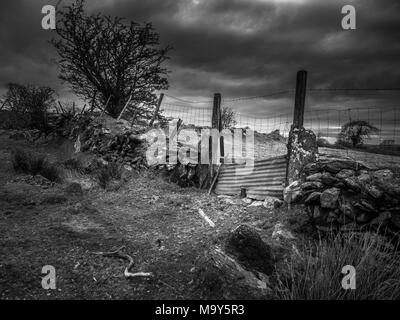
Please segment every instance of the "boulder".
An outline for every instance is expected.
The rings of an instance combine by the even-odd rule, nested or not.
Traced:
[[[274,261],[271,247],[265,243],[255,229],[247,225],[242,224],[233,230],[228,236],[225,247],[227,253],[235,257],[235,259],[247,269],[258,271],[268,275],[272,273],[274,268]]]
[[[332,209],[337,207],[338,205],[338,201],[340,194],[340,189],[336,188],[332,188],[325,190],[320,196],[321,208],[330,208]]]
[[[254,272],[246,269],[237,261],[220,248],[216,248],[205,253],[199,260],[197,270],[194,276],[193,287],[193,294],[200,299],[211,299],[215,300],[228,299],[243,299],[243,297],[250,299],[271,299],[272,293],[268,276],[258,272]]]

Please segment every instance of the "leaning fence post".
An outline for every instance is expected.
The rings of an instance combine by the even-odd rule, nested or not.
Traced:
[[[149,124],[149,126],[150,128],[153,124],[159,111],[164,95],[164,93],[161,93],[156,107],[155,111]]]
[[[222,129],[222,124],[221,103],[221,95],[220,93],[216,93],[214,94],[212,115],[211,124],[212,129],[217,129],[219,133]],[[215,164],[213,164],[213,151],[212,144],[213,146],[212,135],[213,137],[212,132],[214,130],[211,130],[210,143],[209,147],[210,161],[210,177],[212,181],[212,179],[214,175],[215,168]],[[218,147],[216,151],[217,153],[218,151]]]

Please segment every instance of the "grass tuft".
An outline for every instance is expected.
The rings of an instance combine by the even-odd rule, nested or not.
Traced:
[[[16,172],[21,172],[33,175],[41,175],[49,180],[53,182],[62,182],[61,171],[53,164],[46,160],[45,156],[41,155],[36,155],[30,152],[20,149],[18,149],[13,152],[13,156],[12,161],[13,167]]]
[[[400,299],[400,257],[397,251],[397,245],[390,244],[386,239],[376,233],[353,233],[343,233],[335,235],[331,234],[328,237],[312,243],[308,243],[296,254],[285,260],[277,272],[277,285],[275,289],[275,295],[277,299],[294,300],[331,300]],[[342,272],[342,268],[347,265],[354,266],[356,273],[356,290],[344,290],[342,286],[342,279],[346,276]]]
[[[109,184],[112,180],[120,180],[121,178],[122,172],[121,168],[118,164],[114,163],[110,163],[105,166],[101,168],[100,169],[98,175],[99,185],[104,189],[106,189]]]

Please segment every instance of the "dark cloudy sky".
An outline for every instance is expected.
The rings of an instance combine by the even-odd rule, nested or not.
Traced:
[[[400,1],[395,0],[193,0],[99,0],[87,2],[88,10],[121,16],[140,22],[151,21],[159,32],[163,43],[174,46],[168,66],[171,71],[169,94],[191,100],[208,100],[214,92],[221,92],[225,99],[263,95],[283,90],[294,89],[296,71],[305,68],[309,73],[309,87],[353,88],[400,87]],[[57,66],[53,60],[57,57],[48,42],[54,32],[41,29],[42,5],[57,3],[49,0],[2,0],[0,4],[0,83],[3,89],[7,82],[17,82],[50,85],[58,91],[61,99],[69,99],[73,96],[57,77]],[[371,106],[397,107],[400,93],[369,93],[353,95],[345,92],[340,94],[314,93],[307,96],[307,108],[313,109]],[[290,112],[293,105],[293,93],[269,98],[232,103],[239,111],[260,116],[274,112]],[[350,3],[357,9],[357,30],[346,31],[341,28],[341,7]]]

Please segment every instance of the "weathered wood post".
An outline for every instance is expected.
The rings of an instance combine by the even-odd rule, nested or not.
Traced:
[[[293,125],[295,128],[299,128],[303,127],[304,119],[304,113],[305,103],[306,91],[307,75],[307,71],[302,70],[297,73],[296,86],[295,104],[294,109],[294,114]]]
[[[164,93],[161,93],[156,107],[155,111],[149,124],[149,126],[150,128],[153,124],[157,116],[157,115],[159,112],[160,107],[164,96]]]
[[[210,177],[212,181],[212,179],[214,175],[215,169],[215,165],[217,164],[213,163],[214,158],[215,159],[220,158],[221,154],[221,148],[214,148],[217,153],[220,153],[218,156],[214,156],[213,153],[213,144],[217,142],[212,141],[212,133],[213,129],[217,129],[220,133],[222,129],[222,123],[221,102],[221,95],[220,93],[216,93],[214,94],[213,105],[211,124],[212,129],[211,131],[210,142],[209,146],[210,162]]]
[[[287,149],[288,147],[286,178],[286,186],[297,180],[301,179],[302,171],[303,168],[307,163],[316,161],[316,155],[318,151],[315,134],[310,130],[306,130],[304,127],[304,115],[307,79],[307,71],[302,70],[297,73],[295,102],[293,123],[289,133]]]

